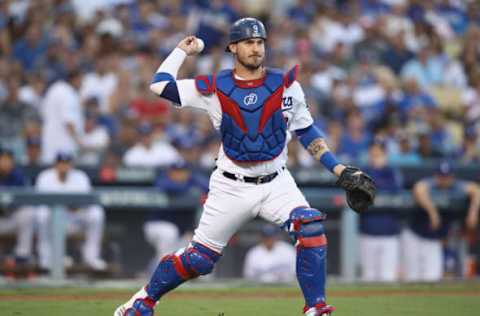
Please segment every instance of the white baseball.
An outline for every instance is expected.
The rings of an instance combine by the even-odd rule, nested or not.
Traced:
[[[199,53],[204,50],[205,45],[203,40],[199,38],[196,38],[197,44],[197,53]]]

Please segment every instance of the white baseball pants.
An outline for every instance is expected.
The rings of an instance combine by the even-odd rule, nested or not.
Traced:
[[[270,222],[281,225],[288,219],[291,211],[296,207],[309,205],[304,196],[300,191],[288,170],[279,170],[279,175],[270,182],[262,184],[247,183],[227,178],[222,174],[222,170],[216,169],[210,179],[209,192],[199,224],[192,239],[220,253],[227,244],[232,235],[246,222],[258,216]]]

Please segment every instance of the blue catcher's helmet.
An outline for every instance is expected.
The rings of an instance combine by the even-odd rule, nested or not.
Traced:
[[[243,18],[238,20],[231,26],[229,36],[229,44],[236,43],[240,41],[252,38],[261,38],[265,40],[267,39],[267,35],[265,27],[263,23],[259,20],[251,17],[246,17],[248,18]],[[227,44],[226,51],[231,52]]]

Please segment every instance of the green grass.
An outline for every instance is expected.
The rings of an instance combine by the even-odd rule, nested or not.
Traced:
[[[329,303],[338,307],[335,316],[430,316],[480,316],[480,283],[453,283],[437,285],[397,285],[389,286],[367,285],[338,285],[329,287]],[[240,287],[242,288],[220,289],[182,288],[165,297],[157,307],[157,315],[164,316],[217,316],[222,314],[226,316],[243,316],[247,315],[270,316],[288,316],[301,315],[302,299],[298,289],[286,287]],[[74,289],[73,288],[59,289],[36,289],[0,290],[0,316],[62,316],[91,316],[112,315],[115,307],[126,300],[133,291],[112,290]]]

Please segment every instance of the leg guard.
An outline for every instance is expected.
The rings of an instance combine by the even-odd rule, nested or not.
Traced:
[[[284,225],[284,226],[295,240],[297,251],[296,272],[298,281],[303,293],[307,307],[313,307],[319,304],[324,304],[325,300],[326,267],[327,241],[324,232],[324,228],[321,222],[326,218],[325,214],[313,208],[301,207],[295,209],[290,213],[290,217]]]
[[[221,255],[198,243],[193,242],[191,246],[185,249],[183,252],[165,256],[160,262],[157,268],[153,274],[149,283],[146,288],[149,297],[155,301],[159,300],[161,296],[175,288],[186,281],[197,277],[201,275],[209,274],[213,269],[220,256]]]

